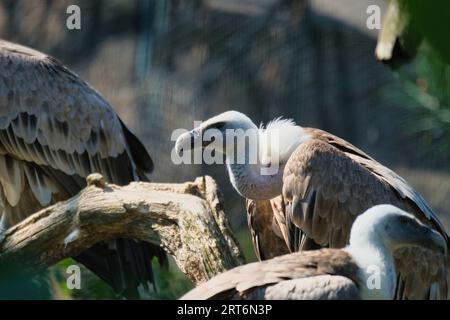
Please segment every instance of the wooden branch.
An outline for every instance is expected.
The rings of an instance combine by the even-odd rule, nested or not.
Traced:
[[[135,183],[122,187],[106,184],[99,174],[88,176],[88,186],[75,197],[42,210],[5,232],[4,237],[0,242],[0,263],[13,261],[26,268],[44,268],[52,265],[63,259],[77,255],[94,244],[102,241],[120,237],[146,241],[159,245],[173,256],[179,268],[196,284],[203,282],[215,275],[243,263],[243,257],[222,209],[218,187],[211,177],[199,177],[193,182],[178,184]]]

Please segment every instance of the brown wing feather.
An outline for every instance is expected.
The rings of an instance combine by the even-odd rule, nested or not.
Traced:
[[[152,164],[149,155],[134,135],[125,127],[109,104],[98,92],[55,59],[37,51],[4,41],[0,40],[0,181],[3,204],[2,228],[16,223],[45,206],[77,194],[85,185],[85,177],[94,172],[101,173],[107,181],[121,185],[140,179],[146,179],[145,173],[151,172]],[[148,261],[143,264],[142,259],[149,260],[155,254],[149,251],[148,245],[127,240],[117,240],[116,243],[96,245],[91,251],[95,253],[89,257],[77,257],[90,266],[104,279],[122,278],[129,282],[115,286],[118,291],[125,292],[132,287],[136,287],[136,282],[147,282],[152,280],[151,270],[142,271],[141,264],[148,269]],[[161,248],[155,248],[156,254],[162,256]],[[111,281],[113,286],[118,281]]]
[[[281,255],[289,253],[289,251],[280,228],[280,224],[276,220],[274,211],[272,207],[271,201],[267,200],[261,201],[247,200],[246,203],[248,223],[250,230],[253,244],[256,255],[259,260],[266,260]]]
[[[317,130],[309,133],[314,138],[299,146],[287,163],[284,174],[283,196],[290,211],[286,213],[288,222],[299,228],[320,245],[339,248],[347,244],[352,223],[357,216],[376,204],[389,203],[412,213],[423,222],[433,227],[447,237],[434,213],[424,212],[420,208],[429,208],[425,201],[414,192],[403,180],[388,169],[380,165],[360,150],[341,139]],[[432,281],[438,281],[437,289],[443,296],[448,284],[443,279],[447,267],[444,263],[443,257],[423,249],[404,249],[396,253],[397,268],[404,291],[400,294],[402,298],[427,298]],[[422,275],[417,279],[417,274]],[[436,272],[434,266],[438,266]]]
[[[339,275],[347,278],[354,283],[358,283],[359,279],[355,278],[358,268],[349,255],[345,251],[330,249],[321,249],[323,250],[309,251],[301,254],[295,253],[281,256],[268,260],[249,264],[235,268],[217,276],[205,283],[197,287],[181,298],[184,299],[227,299],[231,298],[240,299],[255,299],[264,297],[259,290],[262,288],[266,289],[272,285],[291,280],[296,279],[326,275]]]
[[[351,144],[343,139],[322,130],[311,128],[306,128],[304,132],[316,139],[324,141],[343,152],[349,157],[359,163],[372,173],[392,187],[403,200],[410,201],[412,206],[416,206],[419,212],[419,219],[427,218],[435,227],[439,231],[448,239],[444,226],[423,197],[414,190],[404,179],[394,172],[381,164],[361,150]]]
[[[353,281],[346,277],[327,275],[317,276],[284,281],[283,281],[272,286],[265,287],[260,289],[254,290],[257,294],[257,298],[263,298],[269,300],[359,300],[360,298],[359,290],[357,286]]]

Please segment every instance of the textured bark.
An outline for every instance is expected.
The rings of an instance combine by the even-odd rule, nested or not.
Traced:
[[[203,282],[215,275],[243,263],[244,260],[237,242],[233,236],[221,205],[221,198],[215,182],[211,177],[201,177],[192,182],[176,184],[135,183],[122,187],[106,184],[100,175],[90,175],[88,179],[88,186],[75,197],[42,210],[5,232],[0,241],[0,263],[16,263],[25,269],[36,269],[48,267],[65,258],[75,256],[97,242],[119,237],[147,241],[161,246],[173,256],[179,268],[196,284]]]

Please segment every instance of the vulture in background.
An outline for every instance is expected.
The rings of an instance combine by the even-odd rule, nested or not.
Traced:
[[[34,50],[8,42],[0,40],[0,189],[1,220],[0,230],[4,230],[18,223],[35,212],[56,202],[65,200],[75,195],[86,186],[85,178],[92,173],[101,173],[109,183],[125,185],[133,181],[147,181],[147,176],[153,169],[152,160],[143,145],[127,128],[109,104],[97,91],[54,58]],[[128,297],[138,297],[138,288],[142,285],[145,289],[153,280],[151,260],[156,256],[164,263],[165,259],[162,249],[149,244],[128,239],[117,239],[95,245],[75,258],[113,287],[116,292]]]
[[[348,244],[352,224],[359,214],[378,204],[392,204],[412,214],[423,223],[442,235],[448,243],[449,238],[437,216],[423,198],[401,177],[346,141],[322,130],[297,126],[292,120],[276,119],[260,129],[245,115],[236,111],[228,111],[203,122],[200,126],[181,135],[176,141],[175,150],[180,155],[187,150],[215,146],[217,152],[223,152],[231,182],[237,192],[247,199],[247,215],[255,249],[261,260],[292,252],[322,248],[341,248]],[[444,256],[424,248],[400,248],[394,251],[397,272],[396,299],[441,299],[447,297],[447,271],[448,265]],[[234,143],[225,143],[222,149],[217,141],[203,139],[203,134],[213,128],[226,137],[228,130],[245,132],[256,131],[258,159],[255,163],[250,163],[249,148],[245,148],[245,161],[234,161]],[[280,169],[271,174],[261,174],[261,170],[271,165],[274,160]],[[273,251],[283,239],[286,247],[278,252]]]
[[[397,249],[415,246],[426,248],[432,251],[446,254],[447,242],[440,234],[422,223],[412,215],[390,205],[379,205],[371,208],[357,218],[352,226],[349,245],[342,249],[323,249],[285,255],[268,260],[238,267],[215,277],[186,294],[182,299],[249,299],[304,300],[393,299],[395,295],[396,275],[393,253]]]

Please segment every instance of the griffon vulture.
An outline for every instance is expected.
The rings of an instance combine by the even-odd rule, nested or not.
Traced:
[[[121,185],[138,180],[147,180],[146,175],[153,170],[152,160],[142,144],[129,130],[120,119],[106,100],[94,89],[54,58],[35,50],[0,40],[0,178],[1,230],[16,224],[41,208],[76,195],[86,185],[85,178],[92,173],[101,173],[109,182]],[[162,263],[165,258],[162,249],[149,244],[126,239],[119,239],[99,244],[75,258],[107,282],[119,293],[134,297],[140,284],[147,286],[152,280],[151,257],[158,256]]]
[[[268,260],[238,267],[215,277],[186,294],[182,299],[294,299],[318,299],[322,300],[347,299],[393,299],[395,295],[396,275],[393,253],[400,248],[417,246],[445,254],[447,249],[447,242],[440,234],[422,223],[412,215],[390,205],[376,205],[356,218],[351,230],[349,245],[342,249],[323,249],[285,255]]]
[[[244,114],[234,111],[229,111],[205,121],[198,127],[180,136],[175,144],[175,151],[181,154],[200,145],[203,149],[212,146],[224,154],[231,182],[237,192],[247,199],[248,220],[257,254],[263,259],[284,254],[286,249],[275,253],[266,244],[284,239],[290,252],[313,249],[322,247],[341,248],[348,244],[351,227],[358,214],[377,204],[389,203],[411,213],[418,219],[438,232],[448,241],[448,236],[437,216],[422,197],[398,175],[346,141],[322,130],[297,126],[292,120],[276,119],[260,129]],[[407,299],[442,298],[447,296],[446,264],[442,255],[418,248],[396,249],[395,256],[398,274],[397,297]],[[240,148],[243,142],[233,143],[226,141],[222,149],[214,139],[203,139],[203,134],[212,128],[226,136],[230,130],[243,132],[256,131],[258,160],[254,163],[249,160],[251,156],[249,147],[244,147],[245,161],[240,162],[234,159],[236,148]],[[262,174],[264,169],[276,163],[280,167],[276,172]],[[269,221],[266,216],[273,216]],[[263,225],[262,220],[268,221]]]

